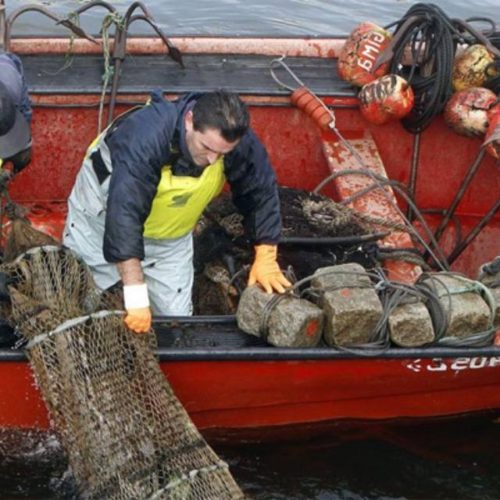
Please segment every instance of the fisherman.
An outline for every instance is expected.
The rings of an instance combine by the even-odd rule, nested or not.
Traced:
[[[267,292],[283,293],[290,284],[277,264],[277,243],[282,229],[276,178],[265,149],[249,126],[249,115],[246,106],[236,94],[224,91],[188,94],[173,103],[165,99],[160,91],[154,91],[145,107],[134,108],[117,119],[90,145],[68,201],[68,213],[63,242],[80,255],[89,266],[99,287],[107,289],[121,280],[123,285],[126,325],[138,334],[150,330],[152,313],[159,315],[192,315],[193,255],[192,231],[207,204],[220,193],[226,180],[232,189],[234,203],[243,216],[248,236],[255,246],[255,258],[250,271],[249,284],[259,283]]]
[[[23,66],[21,60],[14,54],[2,52],[0,56],[0,168],[9,163],[11,164],[11,172],[15,174],[22,170],[31,160],[31,127],[32,109],[24,74]]]

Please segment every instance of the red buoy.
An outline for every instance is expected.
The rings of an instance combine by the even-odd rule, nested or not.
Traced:
[[[454,93],[446,105],[444,113],[445,122],[456,132],[462,135],[469,136],[480,136],[484,134],[488,127],[488,110],[496,103],[497,98],[494,92],[488,89],[481,87],[474,87],[469,89]]]
[[[496,159],[500,159],[500,103],[491,109],[488,114],[489,123],[485,138],[486,151]]]

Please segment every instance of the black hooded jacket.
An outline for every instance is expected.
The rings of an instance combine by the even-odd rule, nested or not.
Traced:
[[[164,99],[160,90],[151,94],[151,103],[116,122],[107,133],[105,140],[109,148],[113,168],[109,188],[104,240],[104,256],[108,262],[119,262],[133,258],[144,259],[143,226],[150,212],[160,179],[162,167],[172,162],[175,152],[174,142],[179,135],[180,127],[184,127],[184,113],[201,94],[189,94],[174,102]],[[224,156],[224,173],[230,185],[235,205],[243,216],[247,235],[254,244],[263,243],[277,244],[281,231],[281,221],[276,179],[265,148],[250,128],[234,149]]]

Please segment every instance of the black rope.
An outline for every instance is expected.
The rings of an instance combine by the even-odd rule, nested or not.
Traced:
[[[420,132],[426,128],[437,114],[441,113],[452,92],[452,74],[455,51],[459,37],[451,19],[437,5],[420,3],[412,6],[398,23],[394,36],[396,41],[392,47],[394,55],[391,63],[390,72],[399,75],[407,80],[411,85],[415,95],[415,104],[410,114],[402,120],[403,126],[410,132],[415,134]],[[409,67],[402,63],[407,59],[405,52],[407,45],[411,49],[412,63]]]

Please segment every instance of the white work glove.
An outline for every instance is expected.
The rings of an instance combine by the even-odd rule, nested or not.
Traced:
[[[127,327],[136,333],[147,333],[151,330],[152,316],[151,310],[149,306],[149,302],[147,285],[145,283],[141,284],[131,285],[126,285],[123,287],[124,295],[124,303],[126,311],[126,315],[124,321]]]

